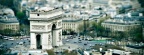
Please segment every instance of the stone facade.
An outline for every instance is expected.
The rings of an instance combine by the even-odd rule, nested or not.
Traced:
[[[41,10],[37,11],[31,11],[30,14],[30,19],[29,17],[30,23],[30,33],[31,41],[30,48],[33,49],[51,49],[55,46],[61,46],[62,44],[62,17],[63,11],[62,13],[61,9],[51,9],[48,11],[39,11]],[[41,35],[39,37],[40,43],[39,43],[41,48],[38,48],[37,41],[38,43],[37,36],[37,35]]]

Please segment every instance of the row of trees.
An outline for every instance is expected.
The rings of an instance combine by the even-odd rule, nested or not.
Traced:
[[[111,17],[104,17],[106,18],[102,18],[98,23],[94,21],[90,21],[85,24],[86,26],[86,35],[93,37],[93,38],[99,36],[108,37],[113,38],[119,40],[130,40],[136,42],[144,42],[144,37],[142,35],[142,27],[140,26],[138,26],[134,28],[128,29],[130,30],[120,31],[112,31],[108,28],[104,28],[101,24],[103,21]],[[78,29],[80,33],[84,33],[84,24],[80,24],[82,25],[79,25]]]
[[[76,32],[70,29],[66,30],[62,30],[62,35],[73,35],[78,34]]]
[[[106,30],[101,24],[102,22],[111,17],[106,15],[106,17],[100,18],[100,20],[98,22],[94,21],[89,21],[89,20],[85,22],[87,23],[79,25],[78,29],[80,33],[88,35],[94,38],[94,37],[101,36],[106,36],[105,32],[106,34]],[[86,33],[84,33],[84,30],[86,30]],[[85,29],[84,27],[85,25]]]
[[[8,36],[13,36],[20,35],[19,31],[17,31],[10,29],[3,29],[5,30],[0,30],[0,34]]]
[[[75,51],[70,51],[66,50],[60,54],[65,55],[77,55],[77,52]],[[56,53],[52,50],[47,50],[48,55],[56,55],[58,54],[54,54]]]

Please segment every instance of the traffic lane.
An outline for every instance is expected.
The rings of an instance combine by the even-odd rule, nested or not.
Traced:
[[[65,43],[67,43],[76,44],[81,47],[85,49],[90,49],[92,45],[93,46],[96,44],[104,44],[102,45],[106,44],[106,42],[102,42],[94,41],[89,41],[83,40],[79,41],[82,43],[77,42],[81,39],[75,38],[71,39],[66,39],[62,41]],[[65,41],[68,40],[70,41]],[[88,45],[83,45],[86,44]]]
[[[29,44],[29,40],[5,40],[7,41],[2,43],[4,47],[9,49],[10,48],[15,46],[18,45],[19,42],[25,42],[25,45],[28,45]]]

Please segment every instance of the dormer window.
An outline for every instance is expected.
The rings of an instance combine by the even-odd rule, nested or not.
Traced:
[[[37,14],[38,17],[40,14]]]

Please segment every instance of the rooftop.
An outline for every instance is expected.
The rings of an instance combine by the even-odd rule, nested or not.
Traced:
[[[16,17],[8,17],[6,18],[2,19],[4,18],[0,19],[0,23],[19,23],[19,22]]]

